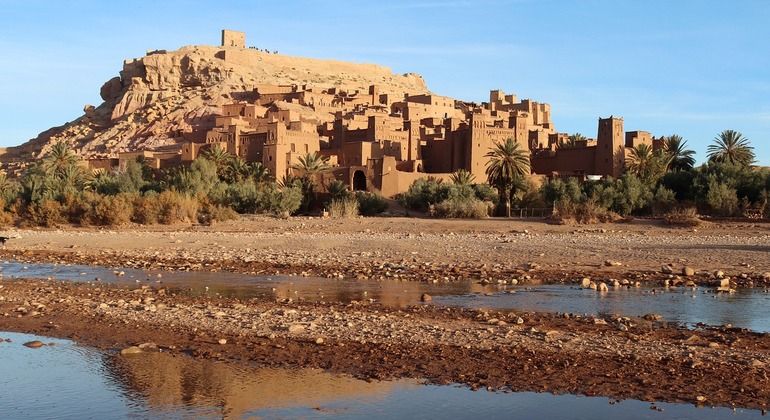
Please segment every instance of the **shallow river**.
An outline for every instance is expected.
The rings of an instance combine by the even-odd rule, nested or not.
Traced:
[[[245,298],[286,299],[302,299],[310,301],[344,302],[373,300],[388,306],[398,307],[419,304],[422,293],[431,294],[433,304],[472,308],[503,309],[515,311],[560,312],[600,316],[617,315],[634,317],[652,313],[663,315],[663,320],[692,326],[698,323],[713,325],[730,325],[762,332],[770,332],[770,293],[761,289],[743,289],[734,294],[714,294],[710,288],[703,288],[693,291],[688,289],[652,287],[611,289],[605,293],[564,285],[517,286],[485,286],[470,282],[443,283],[439,284],[395,281],[361,281],[350,279],[309,278],[285,276],[260,277],[228,273],[194,272],[164,272],[127,269],[109,269],[101,267],[40,264],[23,264],[7,261],[0,264],[4,279],[19,277],[93,282],[98,278],[99,282],[129,285],[151,285],[183,290],[189,293]]]
[[[408,380],[369,383],[316,370],[282,370],[245,367],[160,353],[123,357],[115,352],[102,352],[79,346],[69,341],[0,331],[0,360],[0,412],[4,418],[54,419],[61,418],[245,418],[436,418],[470,419],[489,418],[542,418],[599,419],[603,418],[650,419],[676,418],[713,419],[729,417],[750,418],[762,417],[760,411],[722,408],[698,408],[690,404],[653,403],[629,400],[611,404],[608,398],[530,393],[495,393],[484,391],[474,392],[464,387],[450,386],[427,386]],[[32,340],[41,340],[48,345],[38,348],[27,348],[22,344]]]

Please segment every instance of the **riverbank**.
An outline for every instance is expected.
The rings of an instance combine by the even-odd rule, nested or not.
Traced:
[[[442,308],[424,305],[403,309],[388,308],[365,299],[351,303],[307,303],[297,299],[274,302],[190,295],[168,288],[160,281],[141,281],[130,287],[62,283],[46,280],[0,280],[0,331],[16,331],[63,338],[104,349],[124,350],[136,346],[144,352],[159,350],[241,363],[250,362],[279,367],[316,367],[374,380],[404,377],[423,378],[435,383],[463,383],[475,389],[568,393],[763,409],[770,396],[768,374],[770,340],[767,335],[721,326],[688,331],[649,319],[624,317],[618,314],[599,319],[572,314],[520,313]],[[580,282],[584,276],[596,281],[619,280],[661,282],[676,278],[676,274],[660,273],[665,265],[675,273],[688,266],[695,272],[686,278],[705,285],[715,282],[714,270],[721,270],[733,282],[764,286],[770,247],[770,228],[763,224],[714,225],[696,229],[674,229],[646,221],[627,225],[555,226],[542,223],[501,220],[459,221],[402,218],[337,220],[251,218],[213,227],[107,230],[83,229],[17,231],[0,255],[22,261],[99,264],[108,266],[287,274],[358,278],[364,281],[387,277],[441,283],[461,279],[531,283],[543,281]]]

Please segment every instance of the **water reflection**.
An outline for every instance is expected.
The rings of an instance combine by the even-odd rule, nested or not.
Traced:
[[[319,407],[341,399],[354,399],[363,404],[376,404],[396,386],[406,389],[415,387],[416,383],[396,382],[382,382],[370,383],[313,369],[286,370],[266,368],[251,368],[160,353],[152,353],[127,357],[115,356],[107,360],[113,377],[134,395],[143,396],[149,410],[161,412],[206,408],[216,410],[216,416],[239,417],[256,410],[284,410],[295,406]]]
[[[9,338],[11,342],[0,341],[0,409],[4,418],[54,419],[59,418],[246,418],[257,417],[280,418],[443,418],[464,419],[493,418],[656,418],[717,419],[732,416],[760,418],[761,412],[753,410],[733,410],[726,408],[697,408],[690,404],[651,403],[631,400],[615,402],[606,398],[530,393],[509,393],[473,392],[462,386],[421,386],[412,380],[369,383],[316,370],[282,370],[242,367],[166,354],[144,354],[127,357],[80,347],[71,342],[24,334],[0,332],[0,338]],[[25,348],[22,343],[34,340],[57,344],[36,349]],[[652,405],[664,411],[650,410]]]

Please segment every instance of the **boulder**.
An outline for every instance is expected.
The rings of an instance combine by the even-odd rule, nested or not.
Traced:
[[[687,266],[682,268],[682,275],[687,277],[692,276],[695,274],[695,270],[692,268]]]

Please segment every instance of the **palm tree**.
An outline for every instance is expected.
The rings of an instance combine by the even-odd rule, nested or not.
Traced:
[[[469,186],[473,184],[475,179],[474,175],[465,169],[461,169],[454,173],[450,177],[451,181],[458,186]]]
[[[271,178],[268,169],[260,162],[253,162],[248,166],[249,170],[249,175],[255,182],[259,183],[268,181]]]
[[[245,161],[244,159],[239,156],[235,156],[228,161],[226,165],[225,170],[226,180],[231,183],[239,182],[250,176],[251,168]]]
[[[347,184],[340,180],[335,179],[329,182],[326,188],[331,200],[336,200],[345,199],[351,196],[350,190]]]
[[[714,144],[708,145],[708,157],[710,161],[719,162],[727,162],[744,166],[749,166],[754,162],[755,158],[753,147],[749,146],[749,142],[747,138],[743,137],[742,133],[732,130],[724,130],[718,136],[714,138]]]
[[[529,159],[524,150],[519,148],[519,144],[512,138],[508,138],[504,143],[495,143],[494,147],[484,156],[489,158],[485,171],[487,175],[489,183],[497,188],[500,199],[500,205],[504,207],[506,216],[510,217],[510,205],[517,188],[517,181],[526,177],[530,172],[530,164]]]
[[[214,163],[218,177],[222,180],[226,179],[229,162],[233,159],[233,155],[232,155],[220,146],[216,144],[206,150],[201,154],[204,158]]]
[[[74,165],[81,159],[73,152],[72,152],[66,143],[61,141],[54,144],[48,154],[42,160],[41,166],[45,173],[50,176],[55,174],[70,166]]]
[[[576,147],[578,142],[586,141],[586,137],[580,133],[576,133],[568,136],[568,140],[566,142],[562,142],[559,146],[561,148],[572,148]]]
[[[641,143],[635,147],[631,148],[628,158],[629,162],[626,167],[626,171],[634,174],[644,181],[652,183],[656,182],[665,172],[671,159],[670,156],[659,151],[654,151],[651,145],[645,143]]]
[[[664,151],[672,158],[667,169],[671,171],[686,171],[692,169],[695,163],[694,155],[695,151],[687,149],[687,142],[680,136],[676,134],[671,134],[664,142],[663,147]]]
[[[305,201],[302,206],[306,209],[315,197],[315,193],[314,189],[315,183],[315,179],[319,173],[329,168],[328,159],[320,157],[316,152],[312,153],[306,153],[305,156],[300,156],[298,159],[300,163],[291,165],[291,168],[299,172],[303,183],[303,189],[305,193]]]

